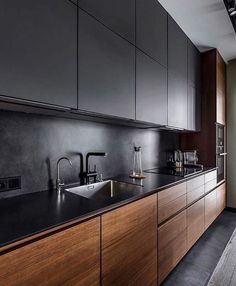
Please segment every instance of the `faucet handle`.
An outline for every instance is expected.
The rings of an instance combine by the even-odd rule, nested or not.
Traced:
[[[97,182],[103,182],[103,174],[101,173],[97,175]]]

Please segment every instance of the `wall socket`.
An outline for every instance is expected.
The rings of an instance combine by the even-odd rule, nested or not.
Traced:
[[[19,176],[15,177],[3,178],[0,178],[0,192],[10,191],[12,190],[21,189],[21,177]]]

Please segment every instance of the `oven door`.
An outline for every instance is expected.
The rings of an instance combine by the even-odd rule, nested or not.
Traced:
[[[217,181],[218,183],[225,179],[225,170],[226,158],[227,152],[226,154],[224,146],[225,140],[225,132],[224,128],[225,129],[224,125],[218,124],[216,126],[216,134],[217,140],[216,153],[216,157],[217,175]]]
[[[222,182],[220,181],[224,180],[225,176],[225,157],[223,156],[217,156],[217,163],[216,161],[217,165],[217,183]]]
[[[218,183],[225,179],[225,166],[227,153],[221,152],[220,151],[217,155],[216,161],[217,167],[217,181]]]
[[[225,134],[224,129],[226,127],[222,126],[224,125],[218,124],[216,126],[217,145],[218,148],[223,147],[224,147],[225,143],[224,145],[225,142],[224,141],[224,132]]]

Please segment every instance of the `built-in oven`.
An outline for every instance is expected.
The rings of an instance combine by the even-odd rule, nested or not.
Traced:
[[[225,126],[220,124],[216,124],[216,158],[217,176],[217,182],[219,182],[225,179],[225,170],[226,158],[227,154],[225,148]]]

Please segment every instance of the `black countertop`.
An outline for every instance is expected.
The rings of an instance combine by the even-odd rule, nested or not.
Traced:
[[[39,233],[75,220],[84,220],[136,200],[174,185],[193,178],[194,176],[186,178],[176,176],[146,173],[146,178],[142,180],[136,180],[132,179],[127,176],[121,176],[114,179],[124,182],[136,184],[133,190],[102,202],[90,200],[74,194],[63,191],[60,195],[55,191],[45,191],[3,199],[0,199],[0,247],[2,247],[19,240]],[[205,168],[202,173],[195,174],[195,177],[213,170],[216,168]]]

